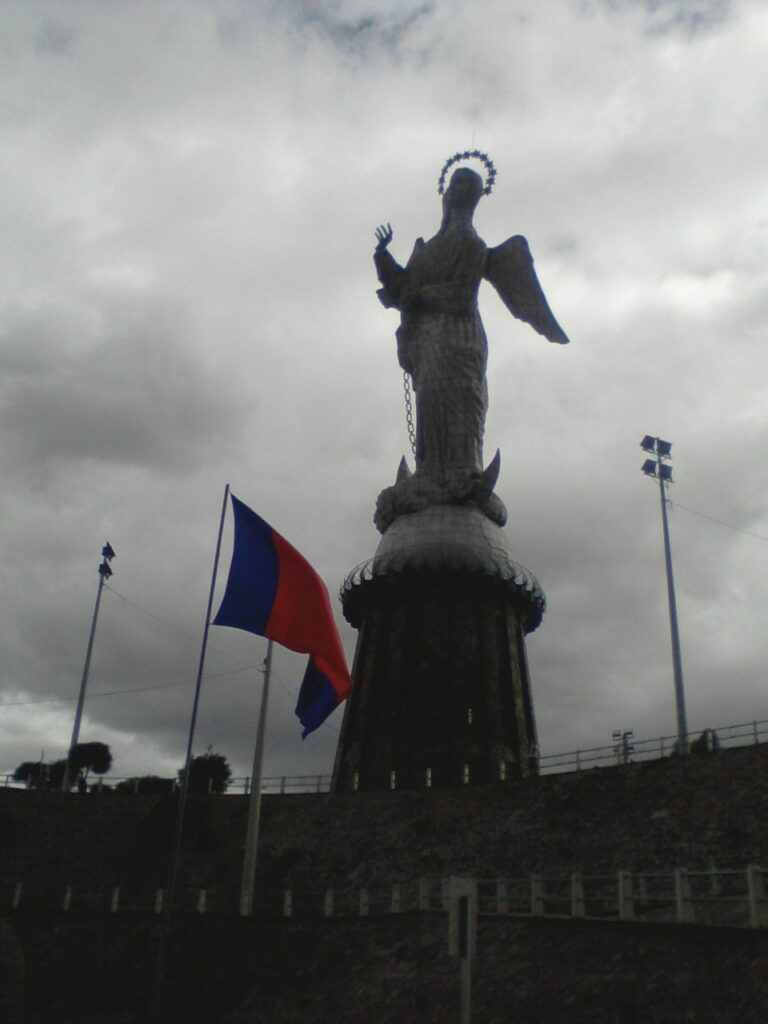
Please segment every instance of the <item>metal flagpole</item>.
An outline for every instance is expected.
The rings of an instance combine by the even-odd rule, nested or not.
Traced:
[[[256,868],[261,802],[261,784],[265,739],[265,735],[273,645],[273,641],[269,639],[264,666],[264,679],[253,762],[249,811],[241,886],[239,912],[241,916],[250,916],[253,908],[255,874]]]
[[[68,792],[71,784],[70,759],[74,748],[78,742],[88,679],[102,592],[107,578],[113,574],[109,564],[115,553],[108,541],[102,549],[102,561],[98,569],[99,581],[81,682],[75,714],[71,739],[68,750],[62,782],[62,791]]]
[[[175,832],[166,891],[164,895],[163,922],[156,965],[155,985],[150,1021],[159,1020],[160,1001],[171,919],[172,907],[175,894],[185,809],[189,787],[189,779],[192,753],[201,689],[213,600],[216,582],[227,503],[229,497],[230,485],[226,483],[218,533],[199,662],[182,779],[176,818]]]

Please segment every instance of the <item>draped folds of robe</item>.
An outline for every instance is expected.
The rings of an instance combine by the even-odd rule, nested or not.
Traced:
[[[397,332],[399,363],[412,377],[416,399],[417,427],[416,473],[443,483],[482,472],[482,445],[488,401],[486,380],[487,340],[477,307],[478,288],[485,271],[487,248],[470,225],[451,226],[428,241],[418,240],[405,268],[400,267],[386,249],[374,254],[381,287],[379,295],[384,305],[401,309],[401,324]]]

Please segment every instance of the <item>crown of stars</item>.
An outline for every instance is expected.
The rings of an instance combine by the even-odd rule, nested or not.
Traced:
[[[457,162],[472,159],[476,159],[482,162],[486,170],[486,176],[483,191],[484,196],[490,194],[494,185],[497,173],[494,165],[487,154],[475,149],[471,151],[457,152],[447,160],[442,169],[438,183],[438,193],[442,196],[445,191],[445,181],[448,170]]]

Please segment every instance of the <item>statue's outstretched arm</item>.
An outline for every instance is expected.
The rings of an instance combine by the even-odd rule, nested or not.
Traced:
[[[403,283],[406,272],[396,261],[389,252],[387,248],[393,236],[391,225],[381,226],[376,229],[377,246],[374,252],[374,259],[378,278],[383,287],[377,291],[378,296],[383,305],[388,308],[400,308]]]
[[[521,236],[513,236],[497,247],[488,249],[485,276],[496,289],[506,306],[514,316],[528,323],[551,342],[567,345],[569,339],[559,325],[550,309],[534,269],[533,260],[526,239]]]

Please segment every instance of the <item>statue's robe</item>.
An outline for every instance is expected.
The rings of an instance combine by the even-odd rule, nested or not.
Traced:
[[[514,316],[524,319],[552,341],[565,344],[568,340],[549,310],[535,274],[527,242],[518,235],[490,251],[471,226],[450,226],[426,242],[418,238],[407,265],[403,269],[385,248],[373,254],[382,287],[378,293],[383,305],[401,310],[401,324],[397,332],[399,363],[411,375],[416,399],[416,472],[446,486],[483,473],[482,445],[488,401],[486,377],[487,342],[477,303],[478,288],[483,276],[491,281]]]

